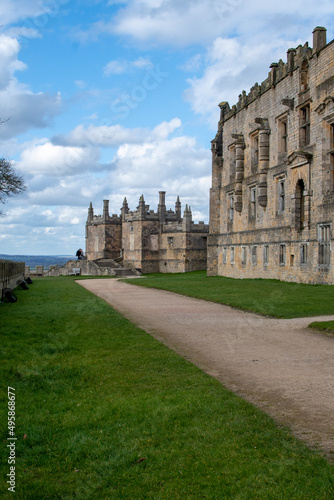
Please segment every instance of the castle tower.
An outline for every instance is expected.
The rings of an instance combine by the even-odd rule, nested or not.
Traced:
[[[94,215],[93,207],[91,202],[88,211],[88,216],[86,226],[86,254],[87,260],[106,259],[114,259],[120,256],[122,233],[121,217],[115,215],[109,216],[109,200],[103,200],[103,211],[102,215]]]

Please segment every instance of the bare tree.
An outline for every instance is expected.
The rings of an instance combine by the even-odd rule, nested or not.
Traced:
[[[14,169],[10,161],[4,158],[0,158],[0,203],[4,204],[6,202],[6,198],[16,195],[26,190],[27,186],[25,184],[23,177],[17,174]],[[0,211],[0,215],[4,215],[2,211]]]

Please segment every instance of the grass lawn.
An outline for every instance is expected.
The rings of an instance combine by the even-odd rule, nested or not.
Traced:
[[[309,327],[323,332],[327,334],[328,335],[334,335],[334,321],[329,321],[327,322],[314,322],[309,325]]]
[[[208,376],[122,317],[103,301],[75,283],[72,277],[36,279],[30,290],[17,290],[18,301],[14,304],[0,303],[1,365],[0,417],[1,421],[1,478],[0,497],[5,499],[14,497],[7,489],[8,472],[7,386],[15,389],[16,417],[16,488],[15,499],[53,499],[239,499],[288,499],[313,500],[334,498],[334,468],[316,452],[310,450],[292,437],[288,431],[278,428],[269,417],[226,390],[214,379]]]
[[[138,285],[167,290],[202,299],[225,304],[238,308],[255,312],[261,314],[281,318],[290,318],[323,315],[334,315],[334,286],[326,285],[313,285],[292,283],[275,280],[253,279],[236,279],[218,276],[208,277],[205,270],[190,273],[174,274],[154,274],[146,275],[144,279],[126,281]]]

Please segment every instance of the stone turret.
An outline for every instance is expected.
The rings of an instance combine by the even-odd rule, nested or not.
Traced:
[[[146,211],[144,196],[142,194],[139,200],[138,213],[141,220],[143,220],[145,219]]]
[[[180,221],[182,217],[181,208],[181,204],[179,196],[178,195],[175,205],[175,211],[177,218],[178,221]]]
[[[187,204],[186,207],[184,211],[182,224],[183,230],[184,231],[190,231],[191,226],[192,222],[192,213],[190,205],[189,207],[189,209]]]
[[[122,220],[125,220],[126,215],[129,213],[129,208],[126,196],[123,201],[123,206],[122,204],[121,212]]]
[[[92,204],[92,202],[90,202],[90,205],[88,211],[88,216],[87,221],[88,223],[92,222],[94,216],[94,212]]]

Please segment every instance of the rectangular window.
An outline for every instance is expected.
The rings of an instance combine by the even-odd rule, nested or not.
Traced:
[[[168,242],[168,246],[170,247],[173,247],[174,238],[173,237],[169,237],[167,238]]]
[[[263,250],[263,261],[264,265],[268,265],[269,263],[269,247],[268,245],[264,245]]]
[[[234,196],[235,195],[231,194],[229,196],[229,220],[232,221],[233,221],[234,217]]]
[[[259,160],[259,136],[257,132],[256,134],[252,135],[251,138],[251,168],[253,172],[256,172],[258,168]]]
[[[256,216],[256,187],[254,186],[250,188],[250,205],[249,214],[250,218],[255,218]]]
[[[288,150],[288,130],[287,117],[285,117],[280,120],[279,121],[279,152],[282,153],[286,153]]]
[[[241,250],[241,261],[242,265],[246,265],[247,261],[247,249],[246,247],[242,247]]]
[[[330,224],[318,224],[318,261],[320,266],[326,266],[330,265],[331,259],[330,236],[331,228]]]
[[[300,247],[300,265],[304,265],[307,264],[307,245],[305,244],[301,244]]]
[[[236,167],[236,151],[235,146],[231,146],[230,149],[230,182],[234,182],[235,181]]]
[[[310,144],[310,105],[307,105],[300,109],[300,146],[306,146]]]
[[[223,249],[222,257],[223,263],[224,264],[226,264],[227,260],[227,250],[225,246]]]
[[[231,247],[230,252],[230,263],[233,264],[235,263],[235,248],[233,247]]]
[[[252,265],[256,266],[257,264],[257,246],[252,246],[252,251],[251,249],[252,257]]]
[[[283,212],[285,209],[285,181],[283,180],[279,180],[278,185],[278,201],[279,199],[278,210],[279,212]]]
[[[286,262],[286,246],[283,244],[282,243],[279,247],[279,265],[281,266],[285,266]]]

